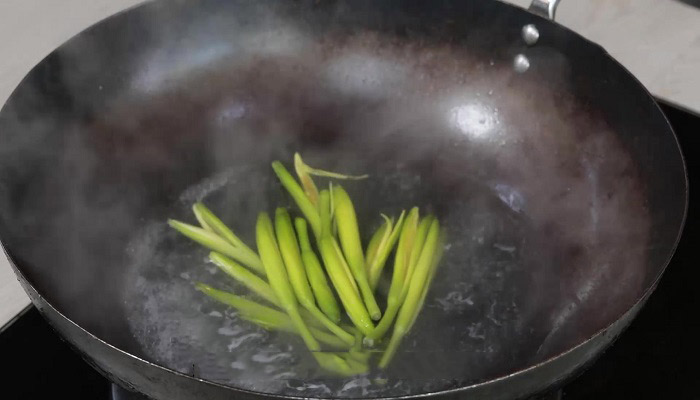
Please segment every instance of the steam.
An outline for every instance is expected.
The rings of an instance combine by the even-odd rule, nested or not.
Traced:
[[[161,232],[157,240],[169,244],[148,247],[169,250],[169,256],[155,251],[130,268],[138,277],[149,273],[156,280],[130,293],[130,323],[146,354],[167,365],[186,370],[196,354],[218,353],[218,360],[196,359],[201,376],[237,387],[280,394],[341,397],[402,395],[450,388],[505,374],[562,350],[613,320],[623,306],[592,313],[591,298],[619,299],[626,305],[641,288],[641,277],[634,271],[643,263],[648,221],[638,199],[641,193],[630,171],[631,161],[604,125],[571,126],[560,113],[536,114],[522,97],[536,92],[540,105],[555,101],[548,90],[520,80],[510,68],[494,65],[492,79],[468,78],[469,68],[485,68],[465,54],[464,68],[445,70],[439,81],[427,80],[422,69],[435,71],[455,58],[453,48],[433,48],[433,63],[414,64],[411,57],[369,36],[347,43],[343,50],[321,48],[322,62],[313,65],[286,58],[280,80],[250,102],[226,99],[218,109],[216,129],[226,130],[212,144],[217,164],[225,165],[232,159],[218,150],[228,146],[232,129],[239,141],[261,144],[247,122],[274,110],[286,110],[264,123],[263,131],[278,139],[277,129],[304,129],[298,114],[288,111],[291,104],[339,118],[320,118],[320,133],[332,132],[331,145],[302,148],[308,161],[329,169],[372,173],[360,192],[351,186],[362,220],[378,210],[392,213],[415,203],[438,214],[449,233],[446,256],[420,320],[391,371],[345,380],[324,376],[296,338],[260,330],[200,296],[186,300],[195,306],[186,324],[204,327],[199,336],[182,328],[181,293],[168,296],[167,281],[187,270],[190,282],[201,280],[221,285],[223,277],[196,262],[184,262],[195,248],[179,245],[173,233]],[[235,218],[288,200],[276,189],[265,162],[290,152],[262,147],[261,166],[236,166],[194,184],[181,192],[176,210],[184,210],[194,200],[217,203],[220,209],[238,211],[225,217],[251,239],[252,220],[245,224]],[[166,343],[173,337],[186,337],[189,346],[165,353],[156,343]],[[376,107],[357,119],[353,97],[375,102]],[[627,247],[624,255],[601,240],[601,235]],[[141,308],[143,303],[171,310],[172,316]],[[624,280],[624,289],[610,291],[611,279]],[[155,295],[159,300],[150,304],[139,299]],[[390,146],[398,141],[404,142],[399,153]],[[426,131],[442,140],[425,141]],[[566,101],[551,110],[572,108]],[[600,264],[617,266],[614,274]],[[284,147],[299,146],[283,138]],[[261,385],[272,378],[280,385]],[[307,81],[308,75],[319,76],[319,81]],[[337,92],[349,99],[338,103]],[[360,71],[371,71],[365,81]],[[236,81],[227,84],[240,91]],[[166,275],[152,272],[173,270]]]
[[[239,22],[206,14],[209,24],[167,26],[174,16],[154,7],[145,16],[154,32],[141,33],[157,50],[114,60],[101,39],[88,36],[61,51],[55,98],[46,101],[42,75],[27,83],[2,115],[0,137],[0,223],[4,243],[26,266],[28,277],[67,315],[100,337],[159,364],[212,381],[256,391],[311,397],[399,396],[448,389],[504,375],[561,352],[616,319],[643,291],[645,256],[648,249],[649,218],[635,165],[611,128],[589,115],[568,92],[569,67],[555,54],[531,54],[529,71],[517,75],[508,57],[487,57],[455,44],[417,43],[360,31],[350,37],[316,40],[312,27],[295,25],[261,7],[249,5]],[[235,292],[244,292],[206,261],[206,252],[165,227],[166,217],[188,219],[192,202],[204,201],[252,246],[255,214],[290,202],[274,180],[268,164],[275,159],[288,160],[299,150],[310,164],[349,173],[370,173],[370,180],[348,185],[368,235],[380,211],[393,215],[414,204],[439,216],[448,233],[445,257],[421,315],[391,369],[349,379],[325,376],[296,337],[262,330],[194,290],[193,283],[202,281]],[[554,65],[546,79],[537,74],[548,60]],[[142,37],[124,36],[124,47]]]

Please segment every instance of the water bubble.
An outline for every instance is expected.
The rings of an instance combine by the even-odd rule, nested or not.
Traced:
[[[275,380],[284,380],[291,379],[296,377],[296,375],[294,372],[288,371],[287,372],[283,372],[273,376],[272,379]]]
[[[234,336],[240,333],[241,333],[242,329],[238,326],[228,327],[230,326],[226,326],[219,328],[217,331],[218,334],[226,336]]]
[[[260,353],[253,355],[252,360],[259,363],[269,363],[274,362],[280,360],[294,358],[290,353],[286,353],[278,353],[264,354]]]
[[[246,365],[244,362],[240,361],[235,361],[230,364],[231,368],[239,370],[246,370]]]
[[[262,335],[258,333],[250,333],[246,335],[245,335],[235,338],[232,339],[227,347],[229,352],[233,351],[245,342],[251,339],[262,338]]]

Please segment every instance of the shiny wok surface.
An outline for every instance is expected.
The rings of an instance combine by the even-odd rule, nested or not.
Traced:
[[[393,210],[417,203],[436,212],[448,227],[450,249],[414,338],[426,346],[418,353],[404,352],[402,365],[424,365],[416,370],[450,382],[430,390],[466,388],[536,365],[584,341],[624,316],[630,319],[661,273],[675,245],[685,213],[686,183],[682,159],[675,139],[661,112],[640,84],[596,46],[551,23],[499,2],[437,2],[428,7],[419,2],[206,2],[157,2],[126,12],[83,33],[48,57],[26,78],[0,114],[0,237],[28,291],[58,328],[105,371],[154,395],[168,393],[161,380],[140,380],[126,371],[144,368],[143,375],[167,373],[116,351],[78,330],[64,316],[106,342],[146,360],[224,384],[241,386],[210,373],[206,362],[216,347],[187,330],[192,326],[208,326],[201,308],[183,307],[203,300],[186,290],[190,278],[182,278],[198,260],[195,249],[163,229],[164,218],[184,216],[190,201],[203,198],[217,206],[248,239],[255,213],[285,200],[270,178],[269,161],[300,151],[320,166],[373,174],[367,186],[354,188],[360,211]],[[565,369],[541,373],[513,395],[540,388],[594,356],[625,324],[619,322],[587,349],[579,348]],[[541,29],[540,43],[528,49],[520,37],[520,27],[533,21]],[[225,393],[223,388],[168,373],[181,386]],[[513,71],[512,60],[519,53],[529,58],[531,68],[522,75]],[[396,376],[415,380],[411,369],[396,369]]]

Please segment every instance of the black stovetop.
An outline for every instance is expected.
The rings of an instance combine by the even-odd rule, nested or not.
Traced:
[[[699,212],[698,201],[692,193],[687,225],[680,245],[658,288],[638,317],[612,347],[585,372],[563,388],[561,397],[566,400],[597,399],[700,399],[700,381],[694,367],[700,353],[700,318],[696,317],[700,309],[700,294],[695,290],[700,282],[700,255],[694,247],[698,242],[700,227],[694,221]],[[55,335],[34,308],[29,308],[0,331],[0,356],[3,399],[45,399],[63,395],[73,399],[111,399],[111,384],[85,363]],[[686,159],[691,186],[700,176],[700,117],[666,104],[662,105],[680,140]]]

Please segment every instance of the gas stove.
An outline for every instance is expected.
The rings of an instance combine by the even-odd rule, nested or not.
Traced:
[[[699,201],[692,193],[686,228],[678,249],[659,286],[637,318],[617,342],[584,372],[553,393],[544,395],[546,399],[552,398],[565,400],[634,398],[639,399],[697,399],[697,377],[694,366],[700,352],[697,340],[700,336],[700,318],[695,317],[700,309],[700,297],[695,290],[700,279],[699,256],[693,246],[700,241],[700,227],[695,222],[700,213]],[[141,399],[139,395],[128,393],[113,385],[90,367],[56,335],[33,307],[29,307],[0,330],[0,362],[3,366],[3,399],[41,399],[65,396],[74,399]],[[691,186],[700,177],[700,116],[662,102],[662,107],[672,124],[680,140],[686,159]]]

